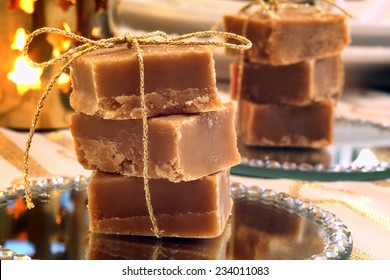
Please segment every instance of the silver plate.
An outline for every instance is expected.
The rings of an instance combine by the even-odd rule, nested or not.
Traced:
[[[334,143],[330,146],[324,149],[269,148],[253,147],[247,147],[239,141],[239,149],[242,156],[242,160],[241,164],[232,168],[232,174],[260,177],[289,178],[316,180],[369,180],[390,178],[390,128],[373,122],[365,122],[358,120],[350,120],[339,118],[335,121],[334,134]]]
[[[75,178],[58,178],[32,181],[32,186],[35,208],[26,211],[24,200],[24,186],[15,184],[0,193],[0,225],[0,259],[97,259],[207,259],[211,258],[238,259],[347,259],[352,251],[352,236],[350,230],[334,215],[312,204],[269,189],[265,190],[258,187],[248,187],[238,183],[231,183],[231,194],[234,201],[232,215],[223,235],[214,239],[191,239],[169,238],[158,239],[149,237],[98,235],[89,233],[86,188],[89,180],[85,177],[79,176]]]

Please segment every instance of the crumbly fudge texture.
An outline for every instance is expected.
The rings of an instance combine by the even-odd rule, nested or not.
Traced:
[[[325,147],[329,145],[333,142],[333,127],[334,113],[333,102],[329,99],[309,104],[305,106],[296,106],[280,105],[269,103],[257,104],[247,100],[241,100],[240,105],[239,128],[240,138],[244,144],[251,146],[267,146],[290,147],[307,147],[314,148]]]
[[[149,132],[148,136],[149,170],[148,178],[163,178],[174,182],[194,180],[230,167],[240,162],[240,157],[237,147],[236,133],[234,126],[234,108],[232,103],[227,103],[223,110],[187,115],[174,115],[150,118],[147,122]],[[76,152],[79,162],[87,169],[116,173],[128,176],[143,177],[143,167],[142,120],[137,119],[123,120],[106,120],[76,112],[72,117],[70,128],[74,139]]]
[[[144,87],[148,117],[154,116],[185,113],[192,113],[216,110],[224,107],[218,95],[216,86],[215,69],[212,51],[208,48],[201,46],[190,47],[186,46],[142,46],[144,65]],[[71,74],[73,90],[71,95],[70,102],[75,111],[108,119],[128,119],[141,118],[140,83],[140,76],[139,65],[135,51],[124,46],[109,49],[99,50],[86,54],[75,61],[71,69]]]
[[[306,105],[312,102],[322,100],[329,97],[335,97],[341,94],[343,86],[343,65],[339,56],[335,56],[316,60],[310,60],[288,65],[273,66],[269,64],[264,64],[244,62],[242,66],[239,60],[235,61],[231,66],[231,83],[230,90],[232,99],[238,99],[238,97],[258,103],[265,103],[269,102],[278,104],[297,105]],[[242,76],[239,78],[239,67],[242,67]]]
[[[301,8],[284,8],[272,15],[262,12],[250,16],[246,13],[232,14],[224,16],[224,27],[225,31],[231,32],[242,35],[245,22],[248,21],[248,23],[245,36],[253,43],[252,48],[245,52],[245,56],[249,61],[277,65],[283,65],[295,63],[310,59],[316,59],[331,56],[339,55],[350,41],[349,28],[345,16],[341,14],[337,14],[305,7]],[[236,50],[225,49],[228,54],[239,54]]]

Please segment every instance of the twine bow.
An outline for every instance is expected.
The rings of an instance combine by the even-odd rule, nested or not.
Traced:
[[[23,54],[26,60],[32,67],[41,68],[47,68],[63,60],[67,61],[62,67],[49,81],[38,103],[32,122],[26,143],[24,155],[24,181],[27,207],[30,209],[34,207],[29,179],[29,153],[33,136],[35,132],[39,116],[48,95],[49,95],[61,74],[68,70],[71,64],[78,58],[87,53],[100,49],[105,49],[115,47],[113,46],[127,43],[129,48],[133,47],[136,53],[140,70],[140,91],[141,107],[143,127],[143,172],[145,197],[150,219],[153,227],[152,229],[156,237],[161,237],[161,232],[158,228],[152,207],[149,189],[148,176],[148,139],[147,110],[144,93],[144,70],[143,53],[140,45],[165,45],[194,46],[201,45],[206,46],[225,47],[240,50],[247,50],[253,45],[249,40],[243,37],[232,33],[217,31],[205,31],[190,33],[174,37],[169,37],[166,33],[159,31],[138,35],[134,35],[127,33],[122,36],[98,40],[92,40],[76,34],[55,28],[44,27],[36,30],[29,35],[24,46]],[[34,38],[45,33],[61,35],[82,43],[77,47],[73,48],[59,56],[42,63],[38,63],[31,60],[28,55],[30,45]],[[212,40],[206,40],[202,37],[211,37],[229,38],[237,41],[241,44],[236,44]],[[188,40],[197,38],[199,40]]]

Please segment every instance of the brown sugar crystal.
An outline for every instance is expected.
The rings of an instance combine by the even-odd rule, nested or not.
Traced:
[[[293,147],[307,147],[316,148],[328,146],[333,142],[333,102],[328,98],[323,101],[317,102],[304,106],[296,106],[280,105],[269,103],[257,104],[247,100],[241,100],[240,105],[240,111],[239,124],[240,138],[246,145],[253,146],[270,146]]]
[[[224,23],[225,31],[245,35],[253,44],[252,48],[245,52],[245,57],[252,62],[266,63],[274,65],[282,65],[296,63],[304,60],[321,58],[331,56],[339,55],[347,44],[350,42],[348,25],[346,21],[346,16],[306,7],[295,8],[291,7],[281,9],[274,13],[260,12],[253,15],[246,13],[233,14],[224,16]],[[238,54],[237,50],[225,49],[228,54]],[[244,30],[244,22],[248,22],[246,30]]]
[[[239,163],[240,159],[236,143],[236,133],[234,127],[234,108],[232,103],[226,103],[223,110],[195,114],[162,116],[148,119],[147,123],[149,132],[148,138],[149,170],[148,178],[164,178],[174,182],[194,180],[230,167]],[[76,151],[79,162],[87,169],[97,170],[116,173],[129,176],[143,176],[143,169],[142,120],[106,120],[76,112],[72,117],[70,128],[74,138]]]
[[[343,65],[339,56],[336,56],[327,58],[315,60],[310,60],[288,65],[273,66],[268,64],[251,63],[245,62],[241,65],[239,60],[235,61],[231,66],[231,97],[238,100],[238,95],[243,99],[249,100],[258,103],[264,103],[269,102],[281,104],[298,105],[305,105],[314,101],[318,101],[328,97],[335,97],[341,94],[343,83]],[[243,67],[242,72],[242,78],[238,76],[238,67]],[[241,91],[239,88],[239,83],[241,83]]]
[[[232,207],[232,201],[229,194],[229,171],[223,171],[194,181],[174,183],[163,179],[149,180],[149,189],[154,212],[158,227],[164,236],[177,237],[209,238],[219,236],[223,231]],[[146,204],[144,191],[143,178],[137,177],[128,177],[109,173],[93,172],[88,188],[88,205],[90,220],[90,230],[94,232],[112,234],[153,236],[152,226]]]
[[[209,111],[221,109],[223,105],[217,93],[214,62],[212,52],[209,48],[201,46],[161,46],[142,46],[144,65],[144,90],[148,116],[152,116]],[[141,118],[142,114],[140,104],[140,76],[138,60],[135,51],[124,46],[100,50],[86,54],[75,61],[71,71],[73,90],[70,101],[75,111],[84,113],[88,115],[96,115],[106,119],[127,119]]]

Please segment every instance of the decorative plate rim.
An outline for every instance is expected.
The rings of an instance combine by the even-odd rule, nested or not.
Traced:
[[[351,253],[353,245],[353,241],[351,232],[347,226],[331,212],[326,211],[310,202],[304,201],[298,198],[295,198],[283,192],[277,192],[271,189],[263,189],[257,186],[247,186],[241,183],[235,182],[230,183],[231,196],[236,201],[245,199],[252,201],[257,201],[280,208],[287,211],[309,219],[313,221],[322,227],[324,231],[324,247],[323,251],[313,255],[308,259],[313,260],[336,260],[348,258]],[[61,177],[31,180],[31,190],[34,198],[39,197],[45,197],[47,190],[57,189],[63,191],[73,189],[80,190],[85,189],[88,184],[89,178],[83,175],[74,177]],[[0,205],[6,204],[9,200],[19,196],[23,196],[25,189],[23,184],[13,184],[5,190],[0,191]],[[23,254],[19,254],[9,249],[0,246],[0,260],[31,260],[30,256]]]
[[[61,191],[72,190],[81,190],[86,188],[88,184],[89,178],[83,175],[79,175],[74,177],[65,176],[61,177],[53,177],[41,179],[30,179],[30,187],[33,199],[40,198],[48,198],[47,191],[56,189]],[[25,188],[24,184],[20,183],[15,183],[10,186],[4,190],[0,190],[0,207],[6,204],[11,199],[21,196],[25,196]],[[13,251],[11,249],[5,248],[0,245],[0,260],[31,260],[31,257],[25,254],[21,254]]]
[[[351,255],[353,244],[352,234],[348,227],[338,218],[334,214],[319,207],[310,202],[304,201],[298,198],[295,198],[283,192],[277,192],[271,189],[263,189],[257,186],[251,186],[249,187],[241,183],[235,182],[231,182],[230,188],[232,197],[236,200],[243,199],[248,199],[252,201],[260,201],[265,204],[269,204],[287,211],[309,219],[313,221],[322,227],[324,231],[324,241],[325,243],[323,251],[313,255],[308,259],[313,260],[333,260],[346,259]]]

